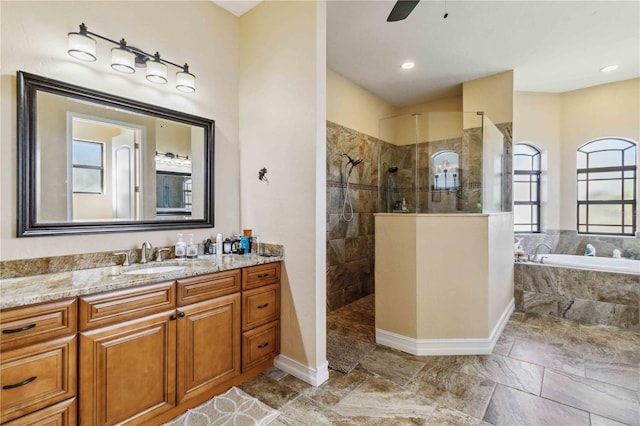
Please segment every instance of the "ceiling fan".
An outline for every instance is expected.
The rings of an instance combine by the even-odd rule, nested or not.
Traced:
[[[408,16],[418,4],[420,0],[398,0],[395,4],[388,17],[386,22],[394,22],[398,21],[403,20],[408,17]]]

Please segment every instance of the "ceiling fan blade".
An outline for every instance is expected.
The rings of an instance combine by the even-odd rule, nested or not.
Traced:
[[[393,22],[403,20],[409,15],[419,2],[421,0],[398,0],[394,6],[387,19],[387,22]]]

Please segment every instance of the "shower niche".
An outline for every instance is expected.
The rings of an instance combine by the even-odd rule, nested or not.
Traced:
[[[387,213],[490,213],[510,210],[508,205],[510,158],[504,155],[504,136],[483,113],[442,112],[421,113],[383,118],[379,123],[379,137],[382,142],[378,162],[379,177],[378,212]],[[398,209],[404,201],[405,209]]]

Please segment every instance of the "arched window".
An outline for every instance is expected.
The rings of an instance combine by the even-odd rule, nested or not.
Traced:
[[[460,183],[459,178],[459,156],[456,152],[447,150],[448,151],[439,151],[432,156],[432,189],[439,190],[448,189],[446,190],[458,189]]]
[[[513,146],[513,194],[514,232],[540,232],[540,170],[541,156],[540,151],[528,144],[520,143]]]
[[[577,149],[577,229],[579,233],[595,234],[634,235],[636,231],[636,198],[637,148],[635,143],[628,140],[616,138],[604,138],[589,142]]]

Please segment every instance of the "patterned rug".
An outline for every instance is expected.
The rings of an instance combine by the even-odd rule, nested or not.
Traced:
[[[221,425],[250,426],[267,425],[279,416],[280,412],[275,410],[237,388],[233,386],[229,391],[214,398],[165,424],[165,426],[206,426]]]
[[[365,356],[371,352],[375,348],[375,344],[356,340],[342,336],[336,333],[330,332],[327,335],[327,360],[329,364],[329,368],[345,373],[351,372]]]

